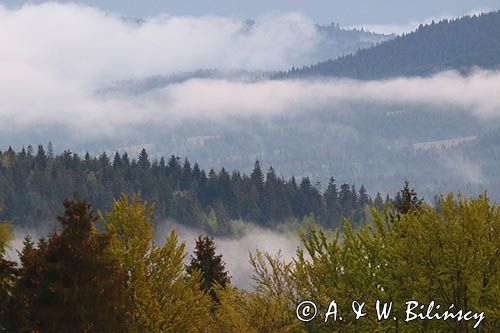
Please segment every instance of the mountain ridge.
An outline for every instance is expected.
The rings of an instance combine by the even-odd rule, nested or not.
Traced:
[[[439,22],[420,26],[417,30],[380,43],[370,48],[360,49],[354,53],[301,68],[279,73],[274,78],[298,78],[314,76],[331,76],[358,79],[381,79],[398,76],[425,76],[448,70],[456,70],[466,74],[476,67],[487,69],[497,69],[500,65],[500,24],[500,11],[494,11],[478,15],[466,16],[451,20],[446,19]]]

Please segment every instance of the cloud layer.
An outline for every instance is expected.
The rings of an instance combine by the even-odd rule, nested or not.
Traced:
[[[341,103],[369,103],[431,106],[448,110],[452,108],[469,111],[478,118],[487,119],[499,117],[500,97],[496,92],[496,87],[500,86],[500,73],[479,71],[467,77],[452,72],[445,73],[429,78],[403,78],[381,81],[322,80],[266,81],[251,82],[203,79],[195,79],[137,96],[125,95],[97,96],[79,85],[42,76],[35,77],[19,73],[23,82],[22,87],[13,82],[0,77],[0,127],[6,131],[16,128],[24,128],[41,124],[56,124],[92,135],[114,135],[118,129],[136,126],[194,119],[214,120],[237,116],[268,116],[327,108],[333,112],[341,112]]]
[[[496,91],[500,83],[500,73],[478,71],[466,77],[453,72],[440,74],[429,78],[402,78],[389,80],[363,82],[348,80],[333,80],[259,81],[194,79],[136,96],[124,94],[98,95],[95,91],[116,81],[205,68],[257,70],[287,68],[315,41],[316,31],[312,22],[297,14],[260,18],[251,28],[243,22],[221,17],[157,17],[140,23],[104,13],[96,9],[74,5],[51,4],[26,6],[18,10],[10,10],[0,7],[0,113],[0,130],[7,133],[36,126],[61,126],[76,134],[81,133],[87,136],[112,136],[129,127],[196,118],[216,119],[235,116],[264,116],[329,107],[333,112],[339,103],[400,103],[463,108],[482,118],[497,117],[500,109],[500,98]]]
[[[2,60],[17,69],[46,74],[62,79],[85,81],[92,84],[108,81],[208,68],[228,69],[269,70],[289,68],[315,41],[317,32],[313,22],[298,14],[263,17],[250,26],[243,21],[220,17],[156,17],[140,22],[120,18],[93,8],[76,5],[61,5],[51,3],[37,6],[25,6],[18,10],[10,10],[0,7],[0,39],[3,45]]]
[[[144,116],[146,120],[155,107],[148,104],[149,109],[139,114],[137,110],[143,107],[142,101],[100,99],[94,96],[94,91],[115,81],[204,68],[258,70],[284,69],[294,64],[309,47],[316,42],[316,30],[312,22],[297,14],[259,18],[251,27],[242,21],[218,17],[158,17],[139,22],[110,15],[96,9],[78,5],[49,3],[37,6],[25,6],[15,11],[0,7],[0,120],[7,120],[17,126],[29,126],[39,122],[50,124],[74,125],[97,134],[111,130],[109,123],[133,122]]]
[[[499,115],[500,99],[494,95],[500,83],[500,72],[476,71],[473,75],[463,76],[454,72],[447,72],[428,78],[400,78],[377,81],[361,81],[338,79],[321,79],[282,81],[234,82],[223,80],[193,80],[180,84],[172,85],[151,95],[162,100],[174,114],[213,117],[237,115],[267,115],[293,111],[331,107],[344,102],[411,104],[431,105],[435,107],[454,107],[469,110],[479,117],[494,117]]]

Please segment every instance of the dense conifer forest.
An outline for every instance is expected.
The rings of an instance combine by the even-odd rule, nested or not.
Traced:
[[[156,205],[155,218],[160,220],[170,218],[181,224],[202,229],[211,234],[234,234],[244,221],[271,228],[283,223],[297,224],[307,217],[326,227],[332,228],[341,226],[343,219],[348,217],[356,225],[364,224],[371,215],[369,207],[374,206],[381,210],[384,202],[379,193],[373,200],[362,185],[358,188],[354,185],[345,184],[337,185],[333,177],[322,192],[320,184],[313,184],[308,177],[284,180],[271,168],[265,172],[257,161],[250,176],[236,171],[230,172],[224,169],[206,172],[188,160],[173,156],[168,159],[151,160],[144,148],[138,156],[130,156],[126,153],[109,156],[104,152],[100,156],[80,155],[67,151],[55,155],[51,143],[48,147],[38,146],[36,152],[31,146],[16,153],[11,147],[0,153],[0,206],[3,210],[1,218],[25,227],[39,227],[61,213],[61,203],[68,198],[87,200],[96,209],[107,210],[112,207],[114,199],[123,194],[140,193],[143,199]]]
[[[500,54],[498,50],[498,37],[500,33],[500,10],[480,15],[466,16],[462,18],[450,20],[446,19],[439,22],[420,26],[416,31],[385,41],[374,47],[359,50],[355,53],[309,66],[279,74],[277,77],[289,77],[293,78],[317,75],[345,77],[360,79],[376,79],[400,76],[428,75],[447,70],[457,70],[463,72],[467,72],[476,67],[487,69],[497,69],[500,65]]]

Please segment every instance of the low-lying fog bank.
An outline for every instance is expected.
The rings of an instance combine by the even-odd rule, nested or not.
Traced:
[[[262,228],[251,224],[247,224],[244,229],[240,237],[214,237],[217,254],[222,254],[223,260],[226,264],[226,270],[229,271],[233,285],[246,289],[251,289],[253,285],[251,277],[253,272],[249,260],[249,255],[257,250],[270,253],[274,256],[281,252],[281,258],[287,261],[291,260],[300,244],[298,234],[280,232]],[[206,235],[203,231],[194,229],[168,221],[156,225],[155,241],[161,244],[166,236],[175,228],[178,234],[179,240],[186,243],[185,251],[189,254],[186,258],[186,263],[188,263],[194,250],[196,238],[201,235]],[[36,244],[37,240],[47,235],[51,231],[27,230],[18,228],[14,230],[14,238],[10,243],[7,250],[7,258],[14,261],[19,262],[19,253],[23,248],[23,242],[26,236],[29,236]]]

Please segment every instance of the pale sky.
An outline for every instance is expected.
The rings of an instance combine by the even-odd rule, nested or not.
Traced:
[[[180,15],[191,15],[195,16],[206,15],[226,16],[245,19],[258,17],[263,15],[290,12],[299,12],[318,23],[336,22],[344,26],[377,25],[400,25],[428,20],[428,18],[458,16],[473,12],[495,10],[500,9],[500,0],[425,0],[413,1],[391,0],[311,0],[307,1],[295,0],[256,0],[248,1],[226,0],[208,0],[202,1],[186,0],[74,0],[60,0],[54,2],[73,2],[91,5],[113,13],[134,17],[147,17],[161,14]],[[0,0],[0,4],[12,7],[16,7],[26,3],[38,3],[47,2],[47,0]]]

